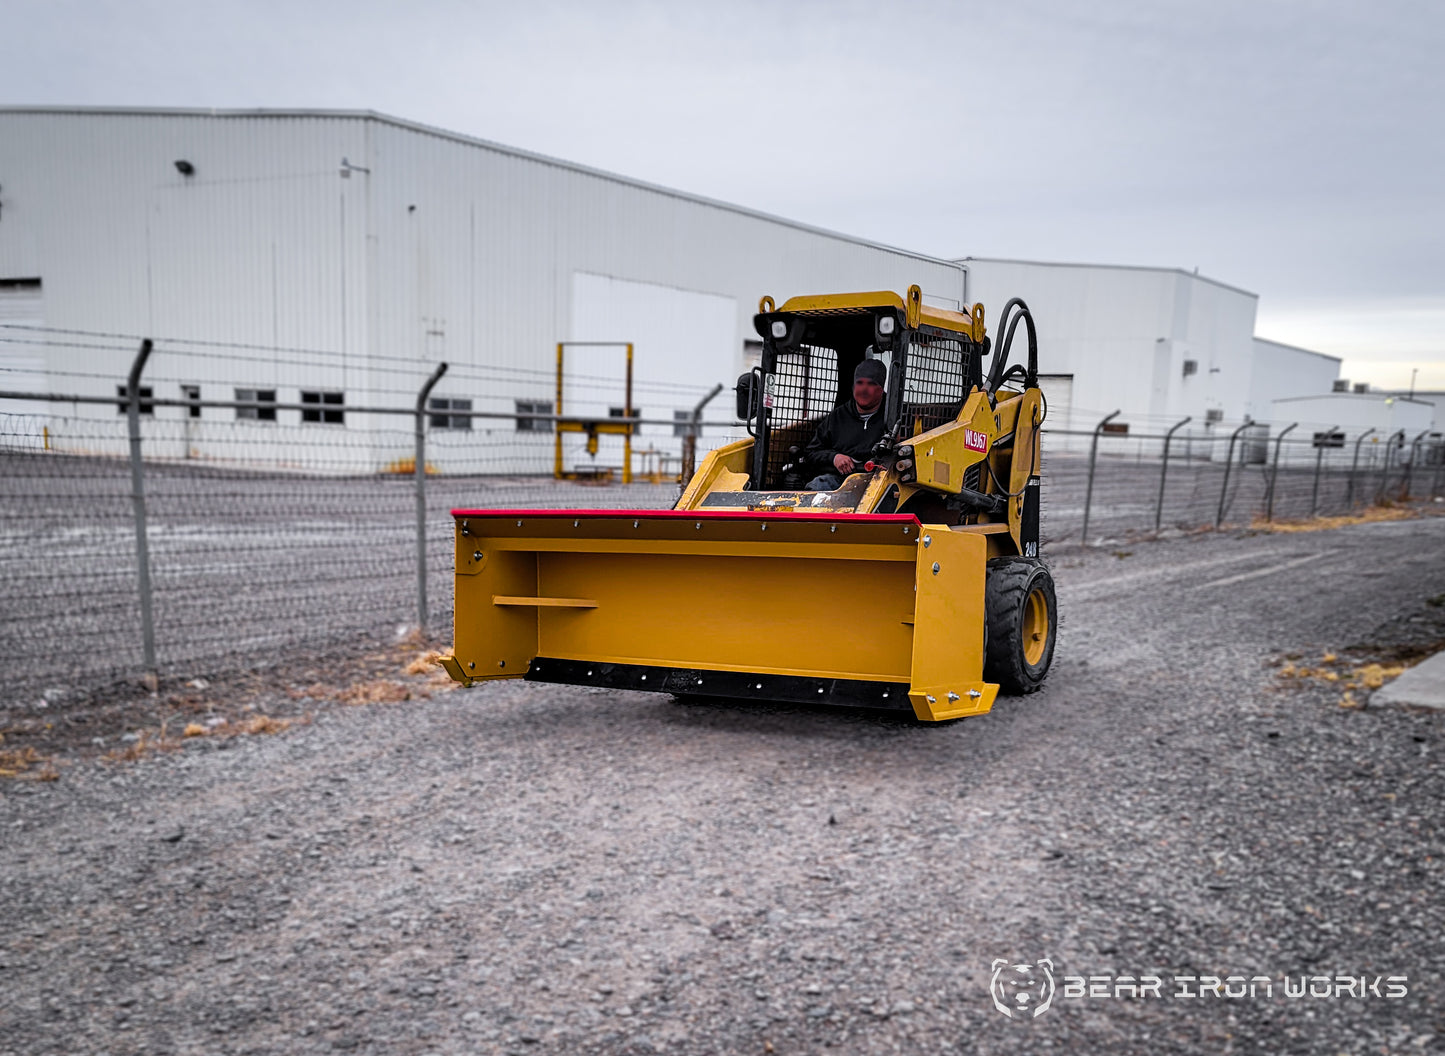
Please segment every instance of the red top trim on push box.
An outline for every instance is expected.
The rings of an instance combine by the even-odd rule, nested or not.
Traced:
[[[452,509],[452,517],[505,518],[645,518],[711,520],[761,520],[844,521],[873,524],[888,523],[920,525],[920,521],[914,514],[862,514],[815,511],[664,510],[532,509]]]

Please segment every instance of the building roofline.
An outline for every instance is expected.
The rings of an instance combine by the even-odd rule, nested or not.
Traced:
[[[1343,358],[1333,356],[1313,350],[1261,337],[1256,334],[1253,338],[1254,341],[1293,351],[1307,354],[1335,362],[1337,365],[1343,363]]]
[[[925,262],[963,270],[960,261],[932,256],[819,227],[724,201],[682,191],[585,165],[369,110],[311,109],[232,109],[210,108],[49,106],[0,106],[0,114],[69,114],[95,116],[258,118],[312,118],[371,121],[602,179],[627,186],[777,224],[808,233]]]
[[[1242,294],[1258,300],[1259,294],[1182,268],[1142,265],[1128,265],[1104,263],[1047,261],[1013,258],[969,257],[954,258],[954,262],[966,267],[970,262],[1015,264],[1044,267],[1104,269],[1173,274],[1197,280],[1233,292]]]
[[[1271,400],[1272,403],[1325,399],[1383,400],[1392,399],[1397,401],[1435,407],[1435,402],[1405,396],[1383,390],[1372,390],[1364,393],[1348,392],[1334,392],[1292,397],[1282,397]]]

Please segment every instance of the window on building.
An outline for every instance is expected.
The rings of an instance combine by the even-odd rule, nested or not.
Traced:
[[[1185,378],[1197,374],[1198,370],[1198,361],[1194,359],[1185,359],[1183,362],[1183,368],[1182,373]]]
[[[549,415],[553,414],[553,405],[551,401],[522,400],[515,400],[515,410],[518,415],[530,414]],[[549,433],[553,431],[553,423],[543,420],[528,418],[517,418],[516,423],[516,429],[520,432],[538,432]]]
[[[1215,423],[1222,422],[1223,418],[1223,411],[1219,408],[1206,409],[1205,419],[1206,423]]]
[[[153,388],[146,386],[142,386],[137,390],[140,400],[139,413],[145,415],[154,415],[154,403],[150,402],[153,397]],[[129,402],[127,385],[122,384],[116,386],[119,399],[117,406],[119,414],[127,414]]]
[[[300,394],[303,406],[301,417],[303,422],[317,422],[327,424],[344,424],[344,393],[337,391],[302,390]]]
[[[744,340],[743,345],[743,370],[748,371],[760,366],[763,352],[763,342],[756,340]]]
[[[673,416],[674,420],[673,437],[685,437],[689,435],[692,416],[692,410],[675,410]]]
[[[470,412],[472,408],[472,399],[441,397],[433,397],[429,399],[430,427],[434,429],[471,430],[473,419],[469,414],[447,414],[448,411]]]
[[[236,420],[276,421],[276,389],[267,390],[235,388],[235,400],[239,403],[256,403],[262,406],[236,407]],[[269,403],[273,406],[264,406]]]
[[[624,418],[629,416],[625,414],[626,408],[621,406],[611,406],[609,409],[609,417],[618,418]],[[643,413],[641,409],[634,406],[632,409],[632,417],[642,417]],[[633,425],[631,429],[634,436],[638,431],[640,427]]]
[[[195,419],[202,417],[202,409],[200,405],[201,394],[200,385],[180,385],[182,397],[187,403],[187,417]]]

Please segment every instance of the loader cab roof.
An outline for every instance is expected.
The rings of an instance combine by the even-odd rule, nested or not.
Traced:
[[[807,316],[819,316],[865,314],[880,308],[892,308],[904,313],[908,308],[904,297],[892,291],[866,292],[792,297],[776,308],[776,312]],[[977,305],[967,314],[923,303],[919,308],[919,324],[968,335],[975,341],[983,340],[982,313]]]

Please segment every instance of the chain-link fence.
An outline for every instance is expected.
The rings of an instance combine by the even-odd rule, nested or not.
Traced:
[[[1251,421],[1220,429],[1210,435],[1181,436],[1176,429],[1160,433],[1129,433],[1115,426],[1111,414],[1090,432],[1045,430],[1044,524],[1047,541],[1097,543],[1106,540],[1162,532],[1349,514],[1371,505],[1434,498],[1442,493],[1445,441],[1433,430],[1383,432],[1373,429],[1349,432],[1332,426],[1305,431],[1292,423],[1281,426]],[[1048,437],[1068,440],[1071,451],[1049,455]]]
[[[164,397],[142,370],[125,377],[71,374],[83,391],[60,396],[0,389],[0,645],[4,700],[21,701],[148,673],[163,676],[222,675],[267,664],[284,655],[390,640],[400,628],[421,625],[438,634],[450,627],[453,529],[449,511],[453,508],[667,508],[675,499],[687,433],[696,436],[697,455],[746,434],[738,423],[633,416],[631,484],[614,434],[588,456],[586,421],[564,438],[550,409],[478,410],[463,398],[433,396],[435,380],[412,365],[411,388],[372,386],[364,404],[302,389],[300,402],[278,402],[276,389],[246,382],[207,385],[236,398]],[[1379,501],[1440,495],[1444,457],[1439,434],[1262,433],[1248,424],[1211,438],[1112,433],[1102,426],[1087,434],[1045,430],[1044,544],[1090,543],[1153,532],[1342,513]]]
[[[312,389],[205,375],[204,387],[180,382],[203,373],[204,354],[171,349],[136,358],[131,376],[51,369],[49,381],[73,385],[69,393],[17,391],[0,380],[0,701],[27,701],[134,676],[222,675],[265,665],[285,654],[391,640],[401,626],[444,632],[451,623],[454,507],[665,508],[674,503],[681,462],[745,434],[741,425],[702,422],[694,392],[666,394],[689,411],[666,418],[606,416],[608,426],[630,424],[630,437],[609,434],[589,453],[588,421],[571,418],[576,431],[560,435],[550,402],[506,396],[502,409],[446,393],[494,387],[496,376],[462,377],[448,390],[410,366],[412,387],[376,382]],[[606,388],[613,378],[580,378],[599,400],[624,401]],[[313,360],[311,376],[337,365]]]

